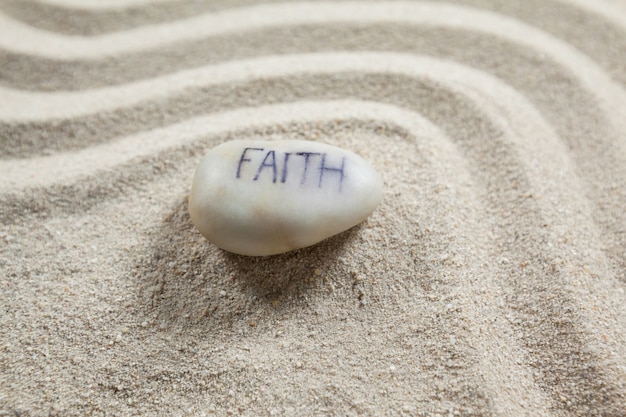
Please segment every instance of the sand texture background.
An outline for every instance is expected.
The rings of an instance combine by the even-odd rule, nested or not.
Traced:
[[[206,1],[128,0],[0,0],[0,416],[218,415],[355,416],[626,416],[626,2],[615,0],[491,0],[328,2],[225,0]],[[385,179],[384,201],[366,222],[317,246],[274,257],[252,258],[228,254],[205,241],[190,223],[186,202],[194,170],[205,150],[233,138],[316,140],[353,150],[372,163]]]

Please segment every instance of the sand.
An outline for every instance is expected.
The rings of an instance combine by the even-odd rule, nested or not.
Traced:
[[[171,416],[273,415],[412,416],[626,416],[626,4],[622,1],[550,1],[458,0],[451,2],[298,2],[118,0],[1,0],[0,17],[0,416],[166,415]],[[186,204],[194,169],[206,149],[233,138],[315,140],[354,150],[379,169],[385,185],[383,202],[366,222],[315,246],[273,257],[253,258],[229,254],[208,243],[191,225]]]

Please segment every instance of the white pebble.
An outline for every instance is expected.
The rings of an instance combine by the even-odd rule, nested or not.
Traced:
[[[382,180],[370,164],[354,153],[333,146],[311,141],[243,141],[237,140],[224,143],[210,150],[200,163],[196,171],[189,200],[189,209],[192,222],[207,239],[221,248],[239,254],[257,256],[273,255],[312,245],[352,227],[366,219],[378,205],[382,197]]]

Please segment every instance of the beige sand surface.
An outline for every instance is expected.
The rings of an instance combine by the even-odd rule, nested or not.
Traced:
[[[626,416],[626,5],[623,1],[545,0],[516,1],[490,0],[333,2],[106,0],[0,0],[0,416],[218,415],[355,416]],[[317,140],[357,151],[381,172],[385,185],[384,202],[365,223],[316,246],[274,257],[250,258],[225,253],[204,240],[190,223],[186,201],[195,167],[206,149],[233,138]]]

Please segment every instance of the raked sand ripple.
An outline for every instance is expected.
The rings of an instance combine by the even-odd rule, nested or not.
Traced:
[[[150,1],[0,0],[0,415],[311,415],[624,416],[626,408],[626,3],[618,0],[510,1],[488,0],[365,2]],[[318,245],[268,259],[236,256],[209,245],[190,223],[187,199],[195,166],[207,150],[229,139],[307,139],[354,150],[380,171],[384,182],[383,203],[366,222]]]

